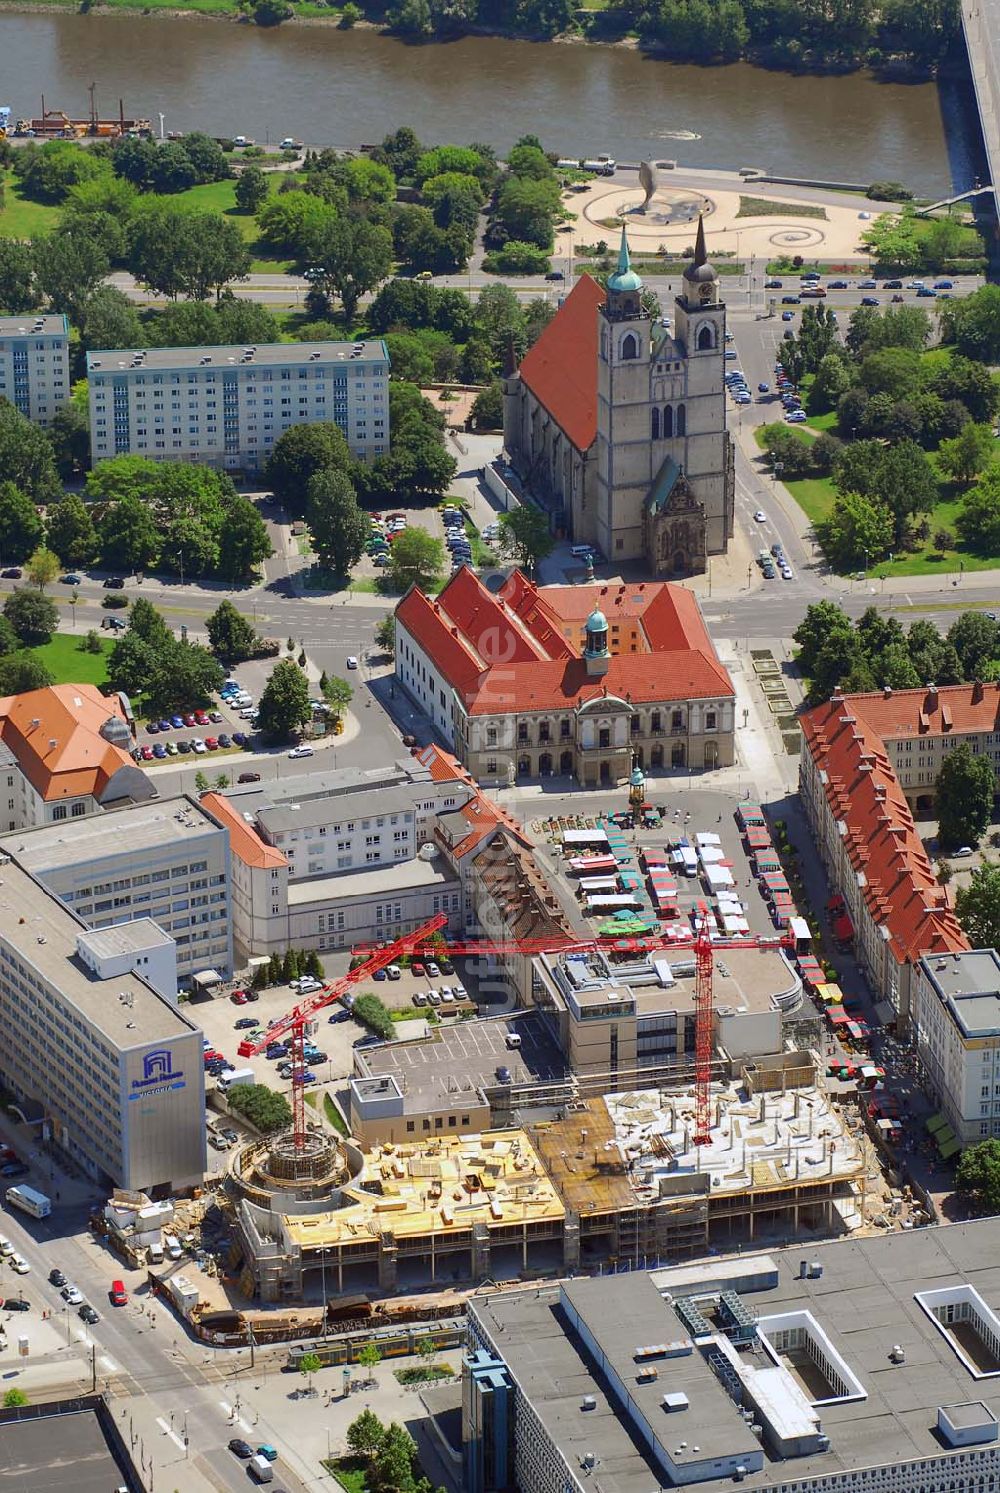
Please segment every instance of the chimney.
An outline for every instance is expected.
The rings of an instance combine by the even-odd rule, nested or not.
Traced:
[[[984,696],[984,688],[983,681],[977,678],[973,684],[973,688],[972,699],[975,704],[981,702]]]
[[[929,702],[932,707],[936,706],[938,694],[936,683],[929,681],[926,687]]]
[[[885,700],[891,698],[893,692],[890,684],[883,684],[883,696]]]

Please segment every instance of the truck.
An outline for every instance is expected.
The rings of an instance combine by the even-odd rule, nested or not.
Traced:
[[[217,1086],[219,1091],[225,1095],[232,1087],[240,1085],[256,1085],[257,1079],[253,1069],[248,1067],[225,1073],[219,1078]]]
[[[182,1252],[180,1243],[176,1237],[170,1234],[163,1235],[163,1244],[167,1257],[172,1260],[179,1260],[182,1256]]]
[[[47,1196],[25,1185],[15,1185],[6,1189],[5,1198],[6,1206],[16,1208],[36,1218],[46,1218],[52,1213],[52,1204]]]

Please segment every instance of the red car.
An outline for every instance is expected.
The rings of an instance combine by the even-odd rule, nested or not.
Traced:
[[[208,751],[216,751],[219,747],[218,738],[211,736],[205,737],[205,745]]]
[[[230,998],[232,1003],[238,1005],[243,1005],[247,1003],[247,996],[245,991],[240,990],[233,992]]]
[[[116,1307],[123,1306],[128,1303],[128,1296],[122,1280],[116,1280],[112,1282],[111,1288],[109,1293],[111,1302]]]
[[[153,760],[155,755],[152,748],[152,747],[145,745],[141,748],[142,756],[143,761],[149,761]]]
[[[194,727],[197,723],[195,714],[188,712],[183,717],[185,726],[190,727]]]
[[[194,712],[196,723],[200,726],[204,726],[209,724],[209,718],[207,712],[203,710],[198,710]]]
[[[419,961],[411,961],[411,970],[413,974],[420,976],[424,976],[426,971],[423,963]]]

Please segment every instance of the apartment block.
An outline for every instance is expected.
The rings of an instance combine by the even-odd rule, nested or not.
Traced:
[[[378,339],[354,343],[327,342],[183,348],[106,350],[89,352],[87,359],[93,461],[130,453],[157,460],[187,460],[231,471],[261,471],[277,439],[290,426],[318,421],[334,422],[343,431],[353,455],[368,462],[390,450],[388,391],[389,357],[385,343]]]
[[[25,417],[41,425],[48,425],[70,397],[69,346],[69,327],[65,315],[40,315],[25,313],[19,316],[0,316],[0,397],[5,398]]]
[[[233,966],[229,836],[191,797],[176,797],[82,820],[72,826],[59,824],[6,836],[0,843],[0,851],[14,859],[70,907],[89,929],[96,930],[131,924],[134,919],[151,919],[176,945],[177,975],[183,982],[210,969],[228,977]]]
[[[193,1019],[134,972],[123,970],[103,979],[93,960],[80,957],[79,941],[89,933],[77,914],[19,865],[9,861],[0,876],[0,1021],[5,1036],[0,1048],[0,1081],[16,1098],[43,1118],[53,1141],[99,1184],[146,1190],[163,1185],[179,1188],[200,1183],[205,1173],[204,1080],[201,1033]]]
[[[995,949],[965,951],[921,960],[916,968],[912,988],[912,1017],[918,1052],[936,1103],[958,1145],[963,1147],[1000,1134],[1000,956]]]

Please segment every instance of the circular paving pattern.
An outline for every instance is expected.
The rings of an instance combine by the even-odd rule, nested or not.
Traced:
[[[798,250],[804,247],[816,247],[825,241],[826,235],[822,230],[814,227],[796,227],[794,228],[782,228],[769,235],[769,242],[777,247],[793,248]]]

